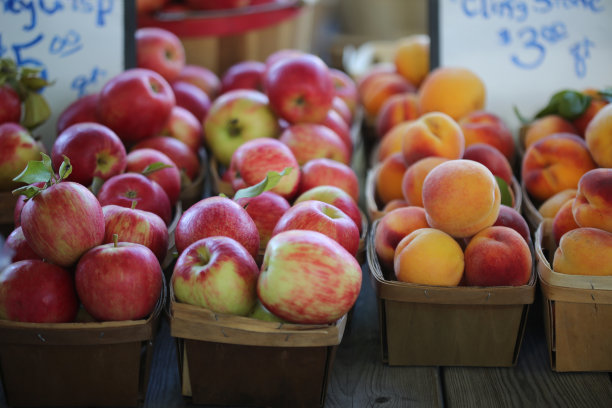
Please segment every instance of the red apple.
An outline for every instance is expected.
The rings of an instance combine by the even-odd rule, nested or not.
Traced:
[[[211,101],[217,97],[221,86],[219,77],[215,73],[209,69],[201,66],[190,64],[186,64],[179,74],[176,80],[185,81],[196,85],[208,95]]]
[[[175,98],[171,87],[162,76],[151,70],[140,68],[134,68],[122,72],[108,80],[100,92],[97,114],[101,122],[115,131],[125,144],[129,144],[157,135],[165,126],[175,103]]]
[[[23,171],[30,160],[35,160],[39,159],[42,148],[25,128],[17,123],[8,122],[0,124],[0,191],[9,191],[22,185],[12,180]]]
[[[74,101],[61,112],[57,120],[56,129],[57,134],[62,133],[65,129],[74,124],[84,122],[99,122],[97,114],[97,106],[99,97],[99,93],[93,93],[79,98]]]
[[[327,158],[335,160],[344,164],[349,165],[351,160],[351,154],[346,145],[334,131],[324,125],[311,123],[302,123],[287,128],[281,135],[279,140],[287,145],[294,154],[300,165],[303,165],[310,160],[318,158]]]
[[[15,204],[13,213],[14,227],[16,228],[21,225],[21,212],[25,204],[28,199],[25,195],[19,195]],[[40,182],[36,183],[33,183],[33,186],[40,188],[44,186],[45,182]]]
[[[244,208],[234,201],[226,197],[212,196],[201,200],[186,210],[181,216],[175,230],[175,242],[177,250],[180,254],[190,245],[200,239],[212,236],[226,236],[237,240],[255,259],[259,249],[259,234],[256,225]]]
[[[67,179],[89,187],[95,177],[105,180],[124,171],[127,165],[125,148],[121,140],[111,129],[98,123],[90,122],[82,122],[70,126],[58,135],[53,145],[51,157],[53,168],[59,168],[65,156],[70,159],[73,169]]]
[[[342,99],[348,107],[353,115],[355,114],[359,98],[356,82],[345,72],[336,68],[330,68],[330,74],[334,85],[335,95]]]
[[[346,123],[339,113],[332,109],[330,109],[324,119],[320,124],[328,127],[334,131],[340,138],[346,146],[348,151],[350,155],[352,155],[353,149],[353,143],[350,126]]]
[[[276,186],[269,190],[279,194],[289,201],[297,194],[300,181],[300,170],[299,165],[294,155],[287,145],[276,139],[270,138],[259,138],[246,142],[237,148],[232,157],[229,169],[231,179],[233,180],[238,178],[243,180],[246,186],[251,186],[263,181],[269,171],[281,172],[288,167],[292,168],[289,174],[282,177]]]
[[[158,73],[169,82],[174,81],[185,66],[185,51],[183,45],[178,37],[173,33],[167,30],[156,27],[143,27],[137,29],[135,33],[137,66],[138,67],[152,70]]]
[[[168,242],[169,236],[168,229],[165,222],[157,215],[151,212],[137,209],[124,207],[110,204],[102,207],[105,224],[105,234],[103,243],[112,243],[114,234],[118,235],[120,241],[138,243],[148,247],[156,256],[160,263],[164,260],[168,251]]]
[[[71,274],[66,270],[56,265],[38,260],[24,260],[11,264],[0,271],[0,319],[33,323],[62,323],[74,321],[78,308],[78,303],[73,280]]]
[[[0,86],[0,124],[10,122],[15,123],[19,123],[21,118],[21,101],[17,92],[7,83]]]
[[[280,218],[291,206],[291,205],[285,198],[278,194],[270,191],[266,191],[254,197],[244,197],[234,200],[244,208],[253,220],[259,233],[260,241],[260,248],[265,248],[271,237],[275,226]]]
[[[125,207],[131,208],[134,200],[138,201],[135,208],[142,210],[153,212],[162,218],[167,226],[171,220],[172,210],[170,202],[167,195],[159,185],[145,176],[139,173],[123,173],[112,177],[103,184],[98,193],[98,200],[102,206],[113,204]]]
[[[33,250],[44,259],[57,265],[66,267],[75,264],[83,253],[102,242],[104,235],[104,219],[101,205],[91,191],[82,185],[74,182],[62,181],[45,188],[25,203],[21,212],[21,227],[28,243]]]
[[[33,259],[42,259],[39,255],[34,252],[27,242],[27,241],[21,227],[18,226],[9,234],[4,243],[4,248],[11,251],[12,255],[11,260],[13,262],[17,262],[22,260]]]
[[[170,0],[136,0],[136,9],[138,14],[148,14],[160,9],[166,5]]]
[[[351,254],[355,256],[358,250],[360,237],[359,230],[354,221],[346,214],[334,206],[325,202],[316,200],[308,200],[295,204],[280,217],[273,231],[273,237],[281,232],[296,229],[317,231],[335,240]]]
[[[181,254],[177,260],[172,275],[172,283],[175,296],[178,301],[207,308],[216,313],[226,313],[245,316],[249,314],[254,307],[257,300],[257,294],[256,289],[259,272],[258,266],[250,253],[239,243],[234,239],[224,236],[213,236],[201,239],[189,245]]]
[[[200,162],[197,154],[189,148],[186,144],[179,140],[168,136],[160,136],[148,139],[140,142],[134,146],[132,152],[141,149],[154,149],[166,155],[179,170],[185,174],[190,181],[193,181],[199,173],[200,169]]]
[[[342,118],[346,124],[350,127],[352,126],[353,114],[348,106],[345,101],[338,96],[334,96],[332,103],[331,109],[337,112]]]
[[[77,293],[85,309],[91,316],[100,321],[112,321],[135,320],[145,318],[153,311],[161,293],[163,281],[162,270],[158,260],[152,251],[144,245],[128,242],[117,242],[110,244],[104,244],[93,248],[83,255],[76,266],[75,277],[75,284]]]
[[[187,145],[193,152],[197,154],[204,143],[202,124],[191,112],[179,106],[176,106],[172,109],[171,114],[165,127],[161,132],[161,135],[165,136],[169,136],[179,140]]]
[[[317,186],[299,195],[294,202],[294,205],[304,201],[313,200],[321,201],[333,205],[350,217],[358,228],[360,235],[362,230],[362,223],[361,212],[357,204],[350,195],[338,187],[327,185],[320,185],[322,186]]]
[[[211,107],[211,99],[204,91],[194,84],[183,80],[173,82],[171,85],[176,99],[176,105],[186,109],[195,116],[196,119],[201,123],[203,123]]]
[[[317,55],[305,54],[282,59],[271,65],[266,72],[266,76],[264,80],[266,92],[270,101],[270,105],[277,115],[292,123],[318,123],[322,121],[332,105],[332,101],[335,94],[335,88],[327,66]]]
[[[285,59],[300,56],[305,54],[305,52],[301,50],[297,49],[289,48],[284,48],[277,50],[268,55],[264,63],[265,63],[266,67],[266,71],[273,65],[277,62]],[[264,75],[264,82],[265,80],[265,73]],[[265,89],[265,82],[264,87]]]
[[[155,163],[162,163],[170,167],[159,169],[149,173],[145,174],[147,178],[159,184],[167,195],[170,202],[171,208],[175,205],[179,198],[181,189],[181,178],[179,169],[169,156],[156,149],[146,147],[142,147],[131,151],[126,157],[127,163],[126,172],[142,173],[149,166]]]
[[[220,164],[229,166],[232,154],[240,145],[249,140],[263,137],[276,138],[280,132],[277,118],[270,108],[267,96],[261,92],[253,90],[240,89],[228,92],[218,97],[213,103],[204,123],[204,132],[206,144]]]
[[[198,10],[219,10],[232,9],[237,8],[244,7],[250,4],[251,0],[185,0],[185,2],[190,8]]]
[[[221,86],[220,93],[224,93],[231,90],[238,89],[252,89],[260,91],[263,91],[263,76],[266,70],[266,64],[260,61],[250,60],[246,60],[234,64],[227,69],[221,78]]]
[[[257,287],[258,296],[264,306],[275,315],[290,322],[310,324],[326,324],[334,322],[347,313],[355,303],[360,291],[362,279],[361,267],[354,257],[334,240],[316,231],[293,230],[282,232],[272,238],[266,248]]]
[[[323,157],[310,160],[305,163],[302,167],[302,176],[299,191],[300,194],[314,187],[321,185],[332,185],[340,188],[349,194],[355,202],[359,202],[359,181],[356,173],[354,169],[347,165],[338,161]]]

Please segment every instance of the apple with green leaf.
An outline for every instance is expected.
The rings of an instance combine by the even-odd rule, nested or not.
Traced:
[[[22,185],[12,180],[25,169],[29,161],[40,158],[40,153],[44,151],[41,145],[35,140],[27,129],[17,123],[7,122],[0,125],[0,191],[9,191]]]

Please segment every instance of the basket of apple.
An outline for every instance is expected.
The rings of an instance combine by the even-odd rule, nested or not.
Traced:
[[[516,209],[503,204],[499,184],[491,171],[481,163],[464,159],[446,160],[432,169],[424,179],[422,189],[423,206],[412,205],[393,209],[374,222],[368,237],[367,258],[381,313],[380,319],[382,360],[389,365],[425,365],[506,367],[516,365],[530,305],[534,302],[536,278],[532,245],[528,223]]]
[[[166,254],[167,246],[159,255],[143,244],[124,241],[130,230],[149,230],[148,212],[126,208],[132,216],[123,218],[123,226],[114,232],[111,243],[105,243],[107,235],[113,231],[113,218],[121,217],[119,207],[107,212],[93,193],[82,184],[66,180],[73,168],[67,158],[54,170],[49,156],[43,155],[42,161],[31,161],[15,180],[27,184],[14,192],[25,196],[18,218],[19,226],[8,238],[3,248],[7,263],[0,272],[0,366],[7,403],[11,406],[106,405],[136,406],[144,400],[156,330],[166,298],[166,286],[160,260]],[[162,222],[162,232],[167,233],[166,225]]]
[[[281,172],[270,171],[261,183],[236,192],[235,197],[215,196],[205,198],[185,211],[178,222],[175,233],[178,256],[171,277],[169,311],[170,329],[178,344],[182,391],[195,404],[229,405],[293,406],[297,401],[306,406],[322,406],[335,351],[342,339],[349,311],[355,303],[361,287],[362,270],[355,257],[359,239],[354,221],[329,204],[312,200],[304,201],[302,208],[289,218],[289,204],[280,194],[272,193],[273,187],[282,189],[296,169],[287,168]],[[266,240],[264,253],[260,255],[261,239]],[[284,214],[276,221],[278,208],[284,208]],[[257,228],[263,225],[272,226],[273,230]],[[318,228],[307,228],[318,223]]]
[[[553,95],[545,108],[538,112],[531,121],[523,119],[524,123],[519,144],[522,153],[521,162],[521,184],[523,191],[523,210],[533,232],[545,218],[553,218],[559,213],[560,207],[575,198],[578,182],[585,173],[597,168],[608,168],[612,166],[608,136],[610,129],[609,122],[612,115],[612,106],[608,103],[611,99],[609,90],[579,92],[571,90],[562,90]],[[568,212],[567,207],[558,217],[566,217]]]

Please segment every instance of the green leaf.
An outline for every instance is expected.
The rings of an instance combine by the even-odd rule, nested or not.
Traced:
[[[607,100],[608,102],[612,102],[612,87],[607,87],[602,90],[599,91],[599,93],[603,99]]]
[[[537,113],[535,117],[537,119],[551,114],[558,115],[568,120],[574,120],[585,112],[591,101],[592,97],[581,92],[570,90],[563,90],[554,94],[551,98],[547,106]]]
[[[48,119],[51,113],[51,111],[44,97],[40,94],[32,92],[29,92],[25,98],[24,107],[24,116],[22,120],[22,125],[28,129],[32,129],[37,127]]]
[[[63,156],[64,160],[60,166],[59,172],[58,173],[61,181],[67,178],[72,172],[72,166],[68,157],[64,155]]]
[[[524,125],[529,124],[530,120],[523,116],[519,111],[517,106],[513,106],[513,110],[516,116],[523,126]]]
[[[29,199],[33,198],[35,196],[41,192],[44,188],[42,188],[32,185],[28,185],[16,189],[12,191],[13,196],[14,195],[24,195]]]
[[[27,184],[42,182],[48,183],[54,176],[53,170],[51,164],[51,160],[49,156],[41,152],[42,160],[39,161],[30,160],[23,171],[13,179],[13,181],[26,183]]]
[[[156,162],[147,166],[141,173],[141,174],[145,175],[145,176],[154,172],[165,168],[169,168],[173,167],[172,165],[168,165],[161,162]]]
[[[498,176],[495,176],[496,179],[500,190],[501,202],[502,205],[506,205],[507,206],[512,207],[512,196],[510,188],[506,181]]]
[[[235,200],[245,197],[254,197],[275,187],[283,176],[290,174],[292,167],[287,167],[279,173],[275,171],[269,171],[264,179],[259,183],[249,187],[238,190],[235,194],[233,198]]]

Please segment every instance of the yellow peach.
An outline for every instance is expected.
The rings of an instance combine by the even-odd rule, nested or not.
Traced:
[[[589,123],[585,131],[585,138],[588,148],[596,163],[600,167],[612,168],[612,104],[607,104],[596,113]]]
[[[442,157],[430,156],[419,160],[408,167],[403,176],[401,186],[404,199],[411,205],[423,207],[422,194],[423,183],[425,178],[433,168],[442,163],[448,161],[448,159]]]
[[[582,227],[570,231],[563,235],[560,241],[559,246],[555,252],[553,260],[553,270],[560,273],[576,275],[612,276],[612,233],[600,229],[588,227]]]
[[[577,189],[573,188],[569,188],[561,191],[555,194],[546,200],[539,206],[538,211],[543,218],[553,218],[565,202],[576,197]]]
[[[599,228],[612,233],[612,168],[598,168],[585,173],[580,179],[576,196],[572,209],[573,215],[577,224],[582,227],[590,227]]]

